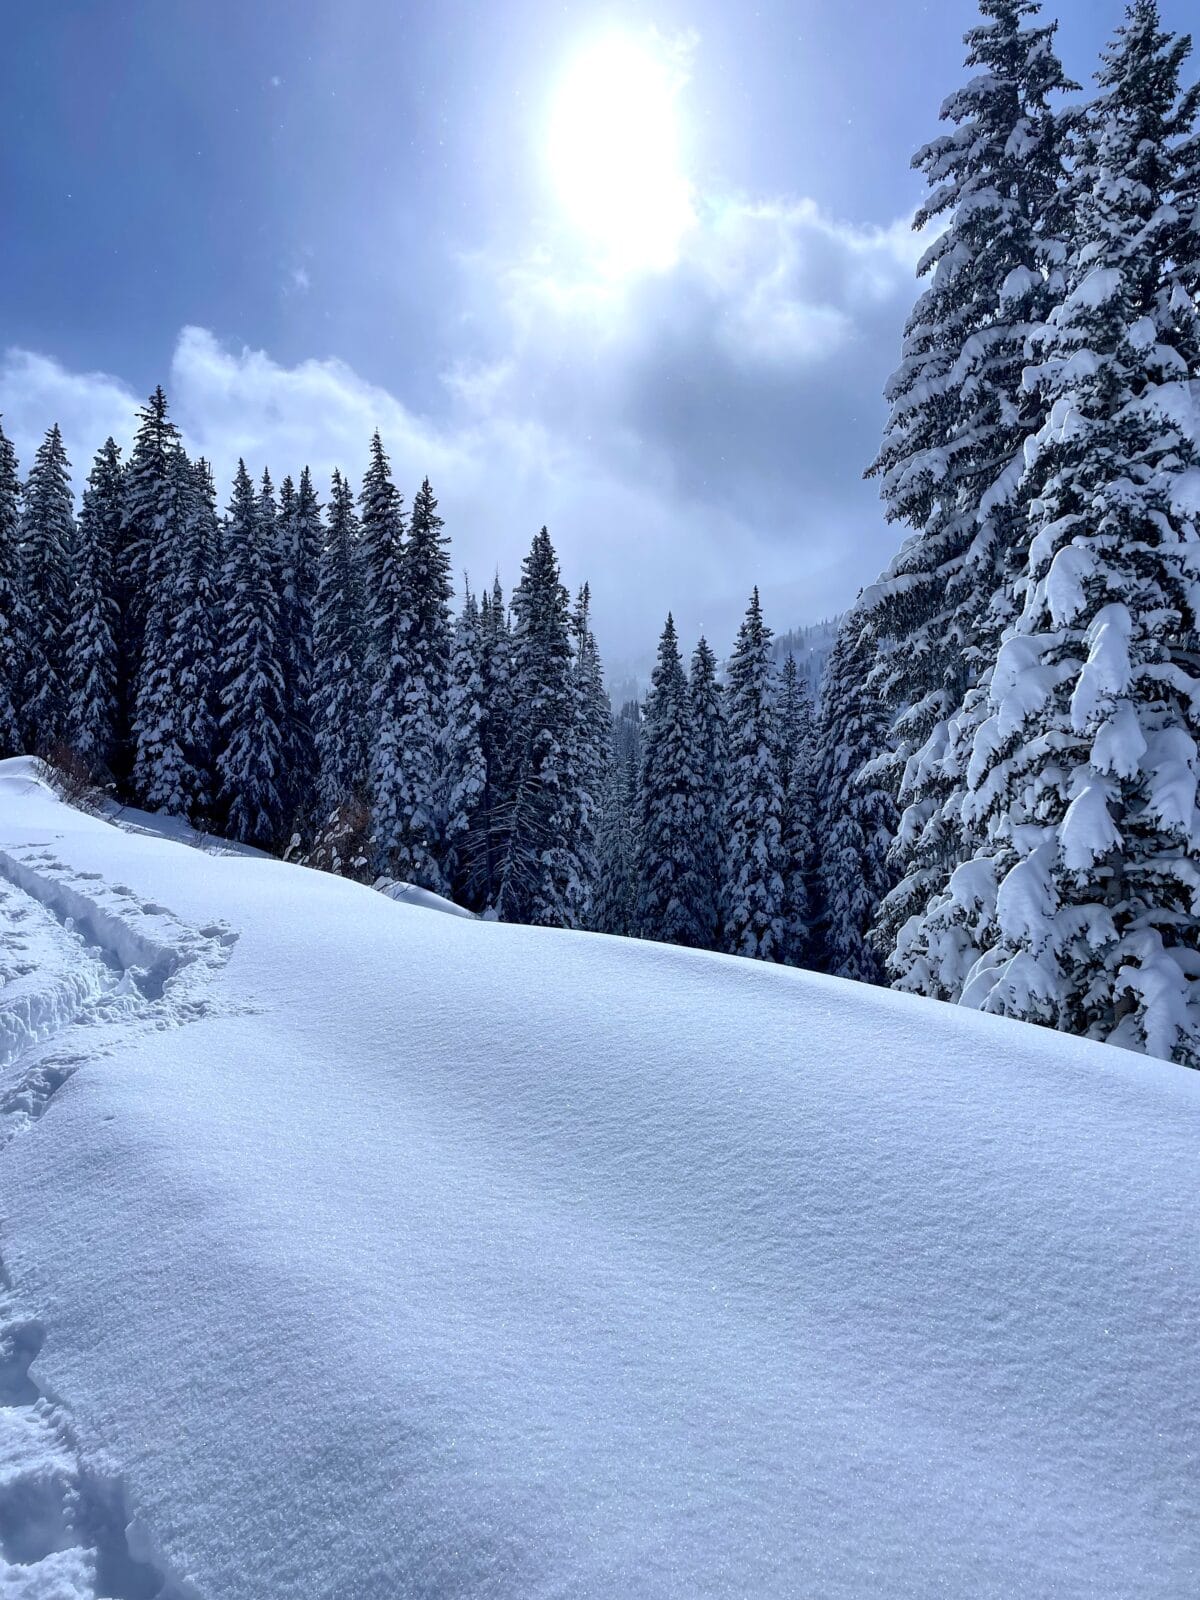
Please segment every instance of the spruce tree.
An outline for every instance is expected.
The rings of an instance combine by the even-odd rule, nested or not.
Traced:
[[[599,873],[592,924],[598,932],[629,937],[637,933],[637,814],[640,785],[640,741],[628,738],[628,719],[613,719],[610,759],[602,797],[597,843]]]
[[[696,854],[700,787],[696,727],[673,619],[669,614],[659,642],[657,659],[643,713],[641,784],[638,821],[636,922],[642,938],[703,949],[711,932],[701,922],[702,905]]]
[[[397,669],[402,654],[405,625],[401,557],[404,535],[403,500],[392,480],[390,464],[378,430],[372,436],[369,465],[363,479],[359,499],[360,514],[358,540],[359,580],[365,615],[364,670],[377,692],[376,710],[382,702],[383,685]]]
[[[481,879],[471,901],[476,910],[496,908],[511,834],[516,795],[516,749],[512,675],[512,642],[509,620],[498,575],[490,595],[484,591],[480,611],[479,661],[483,712],[481,739],[485,771],[485,788],[480,805],[478,828],[481,834],[479,862]]]
[[[444,826],[443,746],[451,643],[450,600],[450,560],[437,505],[427,478],[414,499],[406,538],[394,580],[385,561],[381,583],[398,622],[390,654],[380,658],[382,696],[372,778],[373,822],[378,871],[440,892],[445,889],[442,830]],[[389,625],[384,621],[377,638],[389,638]]]
[[[515,618],[512,671],[515,796],[497,907],[504,920],[554,926],[569,925],[579,870],[568,828],[577,806],[575,751],[575,695],[568,595],[560,580],[557,559],[546,528],[535,537],[511,603]]]
[[[222,802],[232,838],[270,849],[280,841],[282,817],[283,685],[278,636],[278,597],[273,589],[271,553],[261,534],[261,503],[243,463],[239,462],[225,528],[222,586],[224,603],[220,661],[220,716],[223,745],[218,763]]]
[[[726,707],[728,757],[725,826],[726,849],[722,923],[728,952],[772,961],[783,961],[787,950],[786,895],[782,833],[784,799],[779,760],[779,735],[770,629],[765,625],[756,587],[729,662]]]
[[[702,948],[717,949],[720,941],[720,911],[724,877],[723,827],[726,777],[727,745],[722,689],[718,680],[716,656],[702,635],[693,654],[690,665],[689,692],[695,744],[697,783],[695,819],[696,917]]]
[[[65,636],[70,613],[71,557],[75,541],[74,513],[68,463],[58,424],[52,426],[39,448],[25,488],[20,538],[23,580],[31,622],[25,666],[24,703],[22,713],[27,748],[40,752],[51,751],[66,732]]]
[[[179,431],[169,417],[166,397],[159,386],[139,413],[139,426],[125,472],[121,534],[115,562],[115,579],[120,628],[117,682],[117,768],[122,781],[129,773],[135,754],[134,703],[141,677],[145,629],[150,597],[156,588],[156,565],[160,557],[169,491],[168,476],[170,463],[180,444]]]
[[[311,709],[314,680],[314,636],[316,590],[323,535],[320,505],[305,465],[295,495],[282,493],[279,520],[280,566],[280,629],[284,690],[284,731],[285,817],[289,825],[310,820],[318,779]]]
[[[889,732],[888,717],[868,683],[877,643],[858,610],[851,610],[844,622],[824,672],[818,715],[818,782],[816,804],[819,832],[818,871],[822,915],[820,965],[833,975],[875,984],[886,982],[882,962],[867,937],[881,903],[893,884],[890,855],[897,824],[896,804],[882,776]]]
[[[141,669],[135,702],[133,791],[143,806],[201,823],[213,816],[216,740],[214,665],[216,649],[217,596],[210,479],[177,446],[168,462],[167,493],[161,500],[161,550],[153,564],[154,588],[148,599]]]
[[[817,908],[813,881],[815,869],[815,743],[812,708],[806,681],[799,677],[794,655],[788,654],[780,676],[779,707],[779,760],[783,799],[781,838],[785,900],[786,943],[783,959],[789,965],[804,966],[811,964]]]
[[[446,709],[445,744],[442,780],[445,786],[443,840],[446,880],[457,903],[477,906],[486,875],[486,845],[480,825],[480,813],[487,787],[487,775],[482,739],[484,715],[479,604],[464,580],[464,602],[455,630]]]
[[[1031,536],[1019,619],[1001,649],[990,687],[990,715],[975,735],[967,808],[986,837],[927,919],[926,958],[938,987],[961,1002],[1200,1065],[1200,813],[1196,808],[1200,690],[1197,601],[1200,537],[1194,491],[1200,451],[1190,423],[1188,353],[1198,346],[1197,312],[1174,255],[1182,161],[1196,110],[1196,91],[1179,94],[1179,71],[1189,43],[1162,32],[1152,0],[1138,0],[1105,57],[1078,146],[1079,213],[1067,295],[1036,344],[1041,362],[1030,372],[1048,416],[1028,451]]]
[[[20,552],[20,509],[21,491],[15,450],[0,427],[0,758],[18,754],[24,749],[23,712],[26,670],[33,624],[26,593]]]
[[[95,458],[82,499],[69,623],[64,647],[67,708],[66,739],[93,774],[110,775],[117,748],[119,644],[120,617],[117,596],[115,563],[121,537],[124,477],[119,448],[110,436]]]
[[[570,926],[587,927],[595,926],[595,900],[600,878],[599,836],[601,808],[608,777],[613,716],[604,683],[603,669],[591,623],[589,585],[583,584],[570,620],[574,654],[575,738],[577,774],[577,813],[569,824],[578,865],[575,902],[571,911]]]
[[[906,327],[902,361],[886,389],[891,410],[883,445],[871,472],[880,475],[888,519],[906,522],[914,532],[868,598],[875,636],[894,639],[897,648],[881,651],[872,673],[873,688],[896,717],[886,775],[907,811],[896,845],[899,882],[882,907],[875,940],[890,955],[902,927],[938,893],[970,844],[962,836],[960,795],[965,782],[965,741],[951,739],[950,722],[991,664],[1001,628],[1012,619],[1006,581],[1022,558],[1027,529],[1019,486],[1025,440],[1041,425],[1041,405],[1022,386],[1026,341],[1053,304],[1061,284],[1064,233],[1069,231],[1062,154],[1063,122],[1050,108],[1051,96],[1072,88],[1053,50],[1054,25],[1039,25],[1033,0],[981,0],[982,21],[965,34],[972,79],[942,107],[942,117],[956,126],[914,156],[932,191],[914,219],[919,228],[945,217],[945,229],[925,253],[918,270],[931,278]]]
[[[366,751],[365,738],[367,689],[364,670],[365,634],[357,557],[358,532],[353,493],[348,481],[335,468],[332,479],[327,528],[318,559],[313,619],[313,676],[309,702],[317,772],[315,797],[318,816],[322,824],[351,799],[363,799],[366,785]]]

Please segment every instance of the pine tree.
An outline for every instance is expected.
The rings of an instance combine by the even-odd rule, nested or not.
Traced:
[[[482,738],[484,716],[479,604],[464,580],[464,602],[455,630],[447,701],[443,777],[445,787],[443,839],[446,881],[456,902],[469,905],[477,901],[486,872],[486,843],[480,825],[480,813],[488,783]]]
[[[117,680],[117,775],[124,780],[132,766],[135,750],[134,703],[142,673],[142,658],[149,598],[156,588],[156,564],[160,556],[167,501],[169,464],[180,445],[179,431],[169,419],[166,396],[159,386],[139,413],[139,427],[125,472],[121,534],[115,562],[115,577],[120,629]]]
[[[363,798],[366,785],[366,697],[363,610],[358,581],[358,532],[352,487],[335,468],[332,479],[327,531],[318,562],[313,622],[313,677],[310,698],[311,719],[317,767],[316,792],[317,814],[323,823],[352,798]]]
[[[783,798],[781,840],[785,893],[784,908],[786,939],[783,961],[793,966],[811,965],[817,909],[813,882],[815,867],[815,740],[812,709],[806,682],[799,677],[794,655],[787,655],[780,678],[779,705],[779,761]]]
[[[965,1003],[1200,1065],[1200,815],[1196,807],[1200,689],[1197,597],[1200,537],[1193,489],[1200,451],[1189,421],[1189,358],[1198,341],[1197,311],[1174,261],[1180,164],[1196,111],[1197,92],[1179,93],[1179,71],[1189,43],[1161,32],[1152,0],[1137,0],[1106,54],[1078,147],[1079,217],[1066,297],[1037,343],[1041,363],[1030,372],[1048,413],[1027,454],[1032,535],[1018,621],[1002,646],[990,686],[990,716],[975,735],[968,808],[986,840],[959,870],[928,919],[927,958],[938,984]]]
[[[629,937],[637,933],[637,866],[638,844],[637,812],[640,787],[640,739],[629,737],[630,720],[626,716],[613,719],[611,753],[602,797],[597,846],[600,868],[592,923],[598,932]],[[631,725],[636,734],[639,725],[635,720]]]
[[[21,563],[30,623],[22,715],[27,749],[49,752],[62,738],[66,729],[65,637],[70,611],[70,559],[75,543],[74,509],[67,460],[59,427],[54,424],[39,447],[25,488],[21,532]]]
[[[404,534],[403,501],[392,480],[390,464],[378,430],[372,437],[369,465],[363,479],[359,500],[360,516],[358,546],[361,593],[366,624],[364,640],[364,668],[369,682],[382,692],[383,683],[399,664],[405,629],[401,556]]]
[[[700,921],[701,899],[696,856],[700,784],[696,732],[687,680],[684,672],[673,618],[669,614],[659,642],[657,659],[644,709],[637,859],[637,928],[642,937],[662,942],[704,948],[710,931]]]
[[[880,475],[888,520],[902,520],[915,530],[868,599],[875,635],[893,638],[897,648],[881,651],[872,673],[873,688],[896,716],[887,775],[907,812],[896,845],[899,882],[882,907],[875,937],[882,953],[890,954],[904,925],[938,893],[965,850],[959,798],[965,782],[964,740],[951,741],[950,722],[991,664],[1001,628],[1010,620],[1006,579],[1023,557],[1026,524],[1018,488],[1025,440],[1041,425],[1039,401],[1022,387],[1026,340],[1048,313],[1061,284],[1064,233],[1068,228],[1062,153],[1063,123],[1049,108],[1051,95],[1077,87],[1067,80],[1053,50],[1054,27],[1033,24],[1039,7],[1030,0],[981,0],[982,21],[965,35],[972,80],[947,100],[941,114],[955,129],[920,150],[912,163],[924,173],[932,191],[913,223],[920,228],[943,216],[947,224],[917,269],[931,278],[907,325],[902,362],[886,388],[891,411],[882,448],[870,472]]]
[[[24,747],[22,720],[27,660],[33,628],[33,619],[27,602],[20,550],[20,507],[21,491],[16,456],[12,445],[0,427],[0,758],[20,753]]]
[[[724,875],[723,824],[726,780],[727,744],[722,691],[717,675],[717,658],[702,635],[693,654],[690,667],[689,692],[695,742],[697,782],[695,822],[696,896],[696,918],[702,948],[717,949],[720,941],[720,912]]]
[[[428,478],[414,498],[406,542],[399,559],[398,586],[389,591],[399,624],[390,658],[382,658],[382,697],[372,782],[375,845],[378,871],[440,892],[446,887],[443,869],[443,744],[452,634],[448,601],[452,593],[447,542]],[[381,583],[386,592],[390,580],[386,562]],[[386,622],[379,631],[380,640],[389,636]]]
[[[313,487],[308,466],[304,467],[295,496],[282,490],[278,524],[280,545],[280,627],[284,688],[284,813],[289,823],[301,821],[312,811],[317,781],[317,764],[311,710],[314,680],[314,638],[317,579],[322,545],[321,508]]]
[[[270,550],[261,535],[260,502],[243,462],[239,461],[225,531],[222,585],[224,603],[220,665],[220,706],[223,743],[218,765],[223,804],[231,837],[269,849],[279,841],[282,821],[283,686],[278,637],[278,598],[272,587]]]
[[[515,792],[511,828],[502,872],[498,908],[504,920],[554,926],[568,924],[579,870],[567,825],[577,806],[574,739],[575,703],[568,595],[560,580],[557,559],[546,528],[541,529],[522,565],[522,578],[513,595],[514,630],[512,679],[514,712]]]
[[[786,891],[783,875],[782,823],[784,800],[779,761],[779,736],[770,630],[764,623],[756,587],[729,663],[726,712],[729,746],[725,819],[726,857],[723,904],[725,946],[731,953],[773,961],[783,960],[787,948]]]
[[[816,803],[820,842],[818,866],[822,915],[822,967],[830,974],[874,984],[886,982],[882,963],[866,937],[893,882],[890,854],[897,824],[896,804],[881,776],[889,733],[888,717],[868,684],[876,642],[857,609],[850,611],[825,668],[818,715],[819,773]]]
[[[115,561],[121,537],[124,477],[119,448],[110,436],[95,458],[82,499],[70,616],[65,645],[65,671],[67,704],[66,739],[93,774],[110,774],[117,747],[118,682],[120,617],[117,599]]]
[[[479,880],[468,903],[478,910],[494,909],[498,903],[504,863],[507,857],[516,801],[516,750],[512,676],[512,638],[499,577],[495,578],[491,594],[483,593],[480,611],[479,661],[483,714],[481,740],[486,779],[477,824],[480,833]]]
[[[574,654],[575,736],[577,775],[577,811],[569,825],[578,864],[575,901],[570,914],[570,926],[589,927],[595,926],[595,902],[600,876],[599,834],[601,809],[608,776],[613,715],[604,683],[603,669],[591,624],[589,585],[583,584],[570,620]]]

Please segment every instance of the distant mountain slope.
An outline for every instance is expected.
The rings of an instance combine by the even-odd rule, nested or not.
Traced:
[[[70,811],[21,762],[0,764],[0,1028],[5,1351],[0,1441],[0,1593],[245,1600],[392,1600],[398,1596],[751,1596],[1190,1597],[1200,1592],[1197,1164],[1200,1075],[1030,1027],[755,962],[614,939],[453,918],[279,861],[209,854]]]

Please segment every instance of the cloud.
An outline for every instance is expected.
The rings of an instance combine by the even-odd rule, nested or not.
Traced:
[[[570,584],[591,579],[601,637],[612,660],[647,656],[669,606],[687,636],[705,627],[719,649],[727,648],[751,584],[760,584],[771,621],[780,629],[842,609],[883,564],[895,543],[861,474],[882,422],[881,386],[894,361],[918,247],[906,225],[865,229],[830,218],[809,201],[739,201],[709,204],[674,268],[615,281],[596,276],[549,240],[517,261],[468,261],[471,349],[454,352],[424,414],[338,360],[308,360],[286,367],[261,350],[229,348],[212,331],[186,326],[178,336],[165,386],[190,451],[208,456],[225,486],[240,455],[255,474],[268,464],[276,480],[308,463],[322,489],[335,465],[359,477],[372,431],[379,427],[406,497],[429,474],[453,539],[456,565],[486,583],[497,564],[510,587],[534,531],[549,523]],[[61,422],[80,487],[91,455],[109,432],[128,446],[139,400],[119,377],[71,371],[45,356],[17,349],[0,361],[0,407],[25,465],[49,421]]]

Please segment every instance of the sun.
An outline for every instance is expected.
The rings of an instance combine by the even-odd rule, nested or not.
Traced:
[[[547,152],[555,190],[569,219],[591,243],[606,271],[621,273],[668,268],[676,261],[682,236],[694,220],[691,189],[681,167],[680,136],[676,102],[685,77],[668,49],[620,33],[598,39],[571,62],[558,85],[551,108]]]

